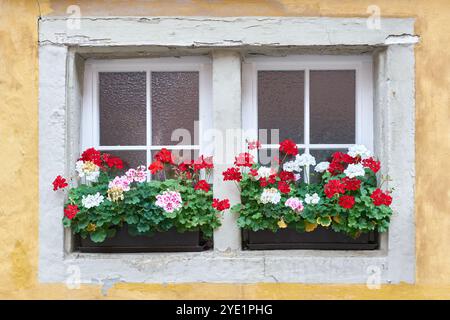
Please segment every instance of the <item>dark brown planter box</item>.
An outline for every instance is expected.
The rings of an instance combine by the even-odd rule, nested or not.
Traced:
[[[111,238],[107,238],[104,242],[100,243],[92,242],[89,238],[83,239],[79,236],[76,236],[76,244],[75,249],[80,252],[91,253],[126,253],[149,252],[197,252],[207,250],[213,246],[210,242],[204,240],[200,231],[194,231],[190,232],[178,233],[174,228],[166,232],[158,232],[150,236],[133,236],[128,233],[128,229],[125,224],[122,228],[118,229],[116,235]]]
[[[261,231],[257,231],[243,230],[243,250],[263,250],[286,249],[308,249],[331,250],[373,250],[378,248],[378,234],[374,232],[363,234],[359,237],[355,239],[343,234],[335,232],[331,229],[319,227],[312,232],[298,232],[293,229],[288,228],[279,230],[275,233],[267,230]]]

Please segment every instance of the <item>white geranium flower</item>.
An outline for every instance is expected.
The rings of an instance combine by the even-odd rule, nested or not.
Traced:
[[[100,174],[100,169],[97,165],[90,161],[84,161],[80,160],[76,162],[75,167],[75,168],[78,173],[79,177],[86,177],[86,180],[89,181],[93,182],[97,181],[98,178]]]
[[[363,166],[360,164],[349,164],[347,168],[347,169],[344,170],[344,173],[347,177],[352,178],[365,175],[365,171]]]
[[[301,179],[301,175],[298,173],[294,173],[295,182],[296,181],[297,181]]]
[[[279,203],[281,199],[281,195],[279,191],[277,189],[273,188],[268,188],[264,189],[260,197],[260,201],[264,204],[270,203],[274,204],[278,204]]]
[[[363,145],[355,145],[350,147],[349,148],[348,155],[355,157],[360,156],[362,160],[363,159],[366,159],[372,157],[372,153]]]
[[[295,161],[290,161],[285,163],[284,162],[283,169],[284,171],[291,172],[301,172],[302,170],[301,166]]]
[[[319,163],[315,166],[314,170],[319,173],[323,172],[327,170],[328,170],[328,168],[330,164],[328,161],[324,161]]]
[[[315,193],[311,196],[310,194],[306,194],[305,197],[305,202],[308,204],[318,204],[320,200],[320,198],[317,193]]]
[[[297,155],[295,161],[300,167],[311,165],[316,165],[316,161],[314,157],[312,155],[305,153],[301,154],[303,155]]]
[[[104,198],[98,191],[96,194],[92,195],[83,196],[82,199],[82,204],[85,208],[89,209],[90,208],[99,206],[104,200]]]
[[[267,178],[271,175],[275,173],[275,172],[273,168],[261,166],[257,171],[258,174],[257,178]]]

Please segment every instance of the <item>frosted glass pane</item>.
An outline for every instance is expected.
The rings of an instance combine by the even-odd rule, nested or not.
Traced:
[[[324,71],[310,71],[310,143],[325,144],[348,144],[355,143],[355,70],[326,70]]]
[[[136,150],[138,151],[124,150],[110,150],[108,151],[102,151],[102,152],[111,154],[112,156],[116,156],[121,158],[124,162],[124,170],[130,168],[135,168],[140,165],[143,165],[148,166],[146,158],[146,151]]]
[[[100,144],[105,146],[116,145],[146,145],[146,72],[101,72],[99,75],[99,109],[100,131]]]
[[[171,136],[174,130],[182,128],[187,130],[191,138],[191,142],[184,140],[183,144],[198,144],[194,139],[194,122],[199,120],[199,72],[152,72],[151,77],[151,89],[152,129],[152,145],[174,145],[179,143],[179,141],[171,141]]]
[[[279,129],[279,141],[272,141],[270,133],[267,134],[267,142],[263,141],[261,142],[275,144],[287,138],[293,139],[297,143],[303,143],[304,121],[304,71],[258,71],[258,129]]]

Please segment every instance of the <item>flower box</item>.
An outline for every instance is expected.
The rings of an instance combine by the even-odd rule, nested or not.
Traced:
[[[341,233],[337,233],[330,229],[319,227],[313,232],[305,232],[301,233],[291,228],[279,229],[275,232],[264,230],[259,231],[243,230],[243,250],[268,250],[291,249],[346,250],[371,250],[378,249],[378,232],[373,232],[362,234],[357,238],[353,238]]]
[[[90,253],[124,253],[147,252],[197,252],[207,250],[212,247],[212,243],[204,239],[201,231],[189,231],[182,233],[177,232],[174,228],[164,232],[157,232],[150,236],[142,235],[131,235],[128,231],[128,226],[126,225],[119,229],[114,237],[108,238],[104,241],[99,243],[95,243],[88,238],[83,239],[77,235],[76,240],[75,251]]]
[[[195,160],[184,160],[177,165],[176,158],[169,150],[162,148],[155,156],[155,161],[147,168],[142,165],[124,170],[125,166],[121,159],[99,151],[91,147],[82,153],[81,158],[75,163],[78,176],[68,181],[59,175],[53,182],[53,190],[67,190],[67,198],[64,210],[63,225],[71,230],[75,237],[75,249],[82,252],[162,252],[185,251],[202,251],[212,247],[212,232],[221,225],[220,214],[231,206],[228,199],[219,200],[214,198],[208,180],[213,168],[212,158],[201,156]],[[151,180],[147,179],[149,175],[153,176]]]

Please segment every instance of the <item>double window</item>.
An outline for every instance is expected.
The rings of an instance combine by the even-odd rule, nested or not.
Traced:
[[[169,149],[180,159],[194,159],[200,154],[212,155],[211,143],[206,142],[207,131],[213,129],[211,61],[208,57],[185,57],[177,58],[115,60],[90,60],[86,63],[82,120],[82,131],[81,148],[94,147],[121,157],[131,167],[150,164],[155,152],[163,148]],[[242,64],[242,127],[246,140],[258,140],[263,142],[258,154],[260,163],[267,164],[278,154],[278,143],[286,138],[293,139],[301,151],[312,154],[317,162],[324,161],[335,151],[344,151],[353,144],[363,144],[373,150],[372,56],[299,56],[246,58]],[[331,231],[318,238],[312,237],[312,245],[305,248],[348,248],[344,246],[335,246],[335,241],[346,242],[346,239],[336,239]],[[374,248],[375,235],[370,235],[356,243],[355,248]],[[303,176],[308,179],[312,169]],[[364,247],[365,243],[370,243],[370,247]]]

